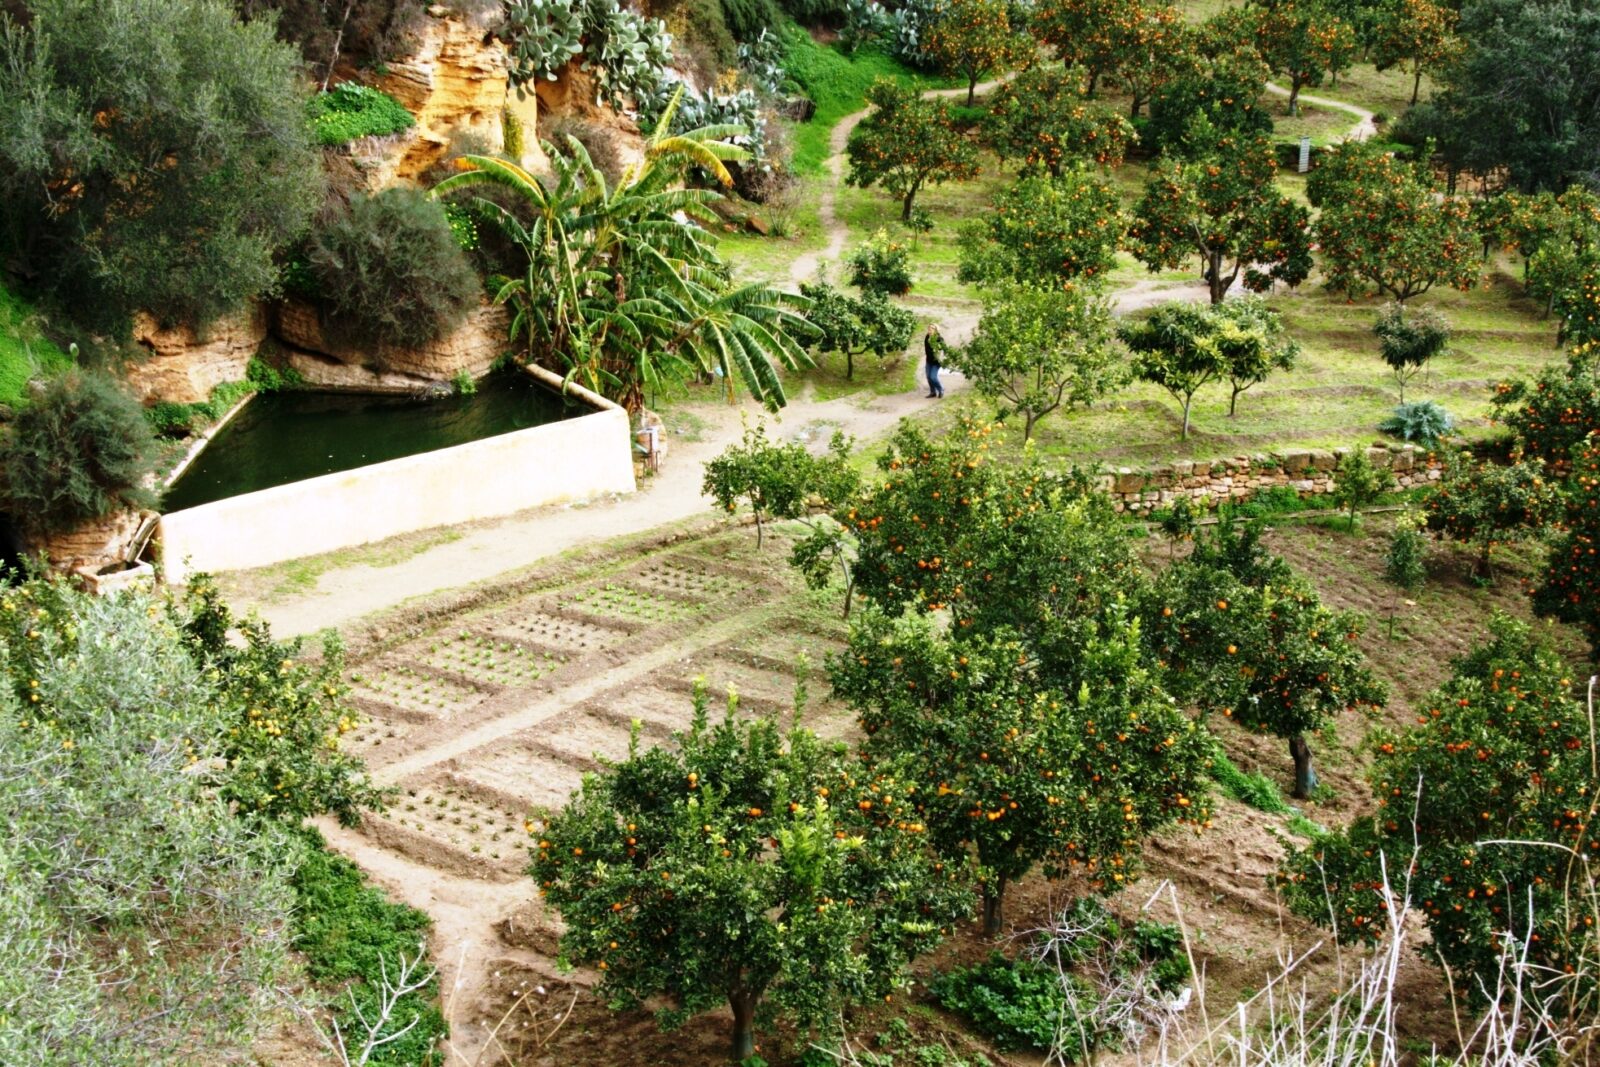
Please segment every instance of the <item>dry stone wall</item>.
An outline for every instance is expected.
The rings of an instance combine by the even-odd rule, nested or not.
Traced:
[[[1305,499],[1332,492],[1334,472],[1348,449],[1299,451],[1270,455],[1243,456],[1211,461],[1183,460],[1148,469],[1121,468],[1101,476],[1101,486],[1110,494],[1118,511],[1141,513],[1167,507],[1182,497],[1209,508],[1225,502],[1243,502],[1265,489],[1290,488]],[[1365,449],[1373,465],[1392,471],[1400,488],[1410,488],[1438,481],[1442,475],[1441,465],[1432,454],[1410,445],[1396,447],[1376,446]]]

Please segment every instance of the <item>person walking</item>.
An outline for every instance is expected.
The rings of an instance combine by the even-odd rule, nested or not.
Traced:
[[[948,348],[937,326],[931,326],[924,337],[925,363],[925,375],[929,389],[928,398],[943,398],[944,390],[939,380],[939,372],[942,367],[939,357],[940,349],[948,353]]]

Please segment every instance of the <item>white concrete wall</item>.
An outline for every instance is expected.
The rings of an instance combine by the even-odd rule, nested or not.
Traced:
[[[635,491],[633,458],[628,415],[610,403],[590,414],[444,449],[296,482],[163,515],[157,533],[166,581],[181,585],[189,574],[252,568],[372,542],[413,531],[503,516],[532,507]]]

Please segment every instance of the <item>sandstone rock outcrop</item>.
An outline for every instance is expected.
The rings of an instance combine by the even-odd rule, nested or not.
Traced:
[[[437,341],[415,348],[380,346],[368,349],[340,344],[327,336],[315,306],[299,301],[289,301],[279,306],[275,326],[276,335],[291,348],[327,357],[354,368],[363,368],[396,376],[408,376],[422,384],[449,380],[463,372],[475,378],[485,374],[503,351],[507,350],[508,313],[504,307],[482,306],[471,313],[459,328]],[[353,388],[362,376],[335,381],[336,370],[328,369],[315,384]],[[367,374],[376,382],[381,375]],[[296,363],[296,369],[306,370]]]
[[[129,365],[124,375],[133,394],[144,403],[203,403],[218,384],[244,379],[249,362],[267,335],[267,315],[260,305],[253,302],[244,309],[198,332],[190,326],[163,328],[150,316],[141,312],[133,318],[133,339],[150,353],[149,359]]]
[[[44,553],[56,570],[71,571],[83,568],[98,570],[124,560],[149,513],[128,510],[116,512],[106,518],[86,523],[70,531],[30,539],[29,550]]]
[[[394,97],[412,113],[417,123],[400,152],[393,174],[401,180],[415,180],[421,173],[445,157],[454,133],[468,132],[480,137],[496,152],[503,147],[502,114],[507,102],[507,58],[502,44],[488,36],[485,26],[452,16],[446,9],[436,6],[429,9],[430,18],[418,35],[415,53],[390,63],[387,72],[375,82],[376,87]]]

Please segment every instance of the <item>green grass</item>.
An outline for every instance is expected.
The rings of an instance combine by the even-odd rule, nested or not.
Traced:
[[[1290,811],[1275,781],[1259,773],[1245,773],[1234,764],[1219,745],[1214,749],[1211,776],[1227,795],[1240,802],[1268,814],[1284,814]]]
[[[266,589],[262,599],[269,603],[310,592],[325,572],[360,565],[379,568],[399,565],[430,549],[460,540],[464,535],[459,529],[441,528],[403,535],[382,542],[289,561],[251,573],[251,586]]]
[[[880,76],[904,85],[923,88],[955,85],[954,81],[923,76],[877,48],[863,48],[848,56],[834,46],[819,44],[804,30],[791,24],[784,28],[785,70],[817,107],[811,121],[796,126],[792,169],[802,175],[823,173],[825,160],[830,156],[829,137],[833,127],[845,116],[863,109],[866,91]]]
[[[346,82],[313,97],[307,102],[307,112],[313,134],[318,143],[327,146],[339,146],[366,136],[384,136],[400,132],[414,125],[415,119],[403,105],[383,92],[354,82]]]
[[[25,402],[26,383],[36,375],[56,373],[72,365],[71,358],[41,333],[37,314],[30,304],[0,283],[0,404],[16,407]]]
[[[319,985],[334,991],[326,1005],[347,1035],[358,1040],[364,1035],[356,1010],[373,1019],[383,976],[396,976],[402,955],[411,960],[424,951],[431,920],[420,910],[390,901],[355,865],[329,851],[319,833],[309,829],[304,831],[308,846],[302,863],[292,879],[296,900],[291,924],[294,947],[304,956],[307,975]],[[436,1042],[449,1031],[438,1007],[437,982],[430,982],[420,990],[408,994],[398,1003],[385,1032],[392,1033],[417,1020],[406,1035],[380,1047],[368,1062],[376,1067],[424,1067],[440,1062]]]

